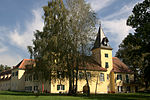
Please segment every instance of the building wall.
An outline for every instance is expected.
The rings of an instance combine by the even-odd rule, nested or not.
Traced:
[[[92,52],[96,52],[97,54],[100,52],[99,56],[94,56],[97,57],[99,59],[99,63],[100,61],[102,67],[105,68],[105,62],[108,62],[108,66],[109,65],[106,72],[102,71],[91,71],[87,70],[87,72],[91,73],[91,77],[88,78],[90,88],[90,92],[93,93],[103,93],[114,92],[118,93],[118,86],[122,87],[122,91],[120,92],[128,92],[127,87],[130,87],[131,92],[135,92],[135,86],[130,84],[134,79],[134,75],[133,74],[117,73],[111,72],[113,67],[112,60],[112,50],[104,49],[100,48],[102,49],[96,49]],[[34,74],[30,74],[26,73],[25,75],[25,70],[16,68],[14,69],[12,69],[11,78],[11,80],[4,81],[0,81],[0,90],[6,90],[10,89],[13,91],[37,91],[37,90],[41,91],[43,90],[52,93],[68,93],[69,89],[69,80],[66,78],[65,78],[61,80],[57,78],[52,80],[51,82],[47,81],[48,82],[41,82],[37,80],[34,80],[33,75]],[[78,82],[78,86],[77,90],[80,94],[81,93],[83,92],[83,88],[86,84],[85,76],[81,79],[79,78]],[[103,73],[104,75],[104,79],[102,82],[100,79],[100,74]],[[117,75],[122,75],[122,80],[117,80]],[[129,83],[126,83],[126,75],[129,75]],[[79,74],[80,72],[84,73],[84,70],[79,70]],[[0,76],[1,78],[6,77],[7,77],[7,75],[4,75],[5,76]],[[108,57],[105,57],[105,54],[108,54]]]
[[[107,73],[106,72],[98,71],[86,71],[91,73],[91,78],[88,78],[89,85],[90,89],[90,93],[107,93],[108,84],[107,86],[107,84],[110,80],[111,79],[107,80]],[[87,83],[85,79],[86,78],[82,79],[79,79],[78,82],[78,87],[77,91],[80,92],[84,91],[83,90],[83,88]],[[104,73],[104,81],[100,81],[100,73]],[[82,72],[84,73],[83,69]],[[78,71],[81,72],[81,71],[82,70]]]
[[[110,72],[110,89],[111,91],[109,92],[114,93],[115,91],[115,77],[114,72]]]
[[[51,93],[61,93],[59,92],[64,93],[68,93],[69,89],[69,80],[66,78],[62,79],[61,80],[59,79],[52,79],[51,86]],[[64,85],[64,89],[59,89],[58,91],[57,86],[59,85]],[[61,88],[62,88],[62,87],[61,86]]]
[[[114,77],[115,76],[114,78],[115,82],[115,91],[116,93],[123,92],[135,92],[135,85],[134,84],[130,84],[134,81],[134,75],[133,74],[121,73],[115,73]],[[117,75],[121,75],[122,77],[122,81],[121,79],[117,79]],[[118,91],[118,86],[122,87],[122,90],[120,91]],[[126,76],[127,74],[128,76],[129,80],[127,83]],[[130,90],[127,89],[129,86]]]
[[[6,80],[4,81],[0,81],[0,90],[10,90],[11,86],[10,84],[10,80]]]
[[[24,81],[25,85],[25,87],[24,85],[25,89],[24,87],[25,91],[31,92],[36,91],[42,91],[42,82],[40,81],[39,81],[36,79],[34,79],[34,74],[25,74],[25,81],[24,79],[25,83]],[[44,91],[50,92],[50,85],[48,81],[47,82],[43,82],[44,84],[43,83],[43,87]]]
[[[1,74],[0,77],[0,90],[10,90],[11,86],[10,85],[10,80],[11,74],[9,73],[10,74],[6,73],[8,74]]]
[[[36,80],[33,80],[33,76],[32,75],[28,74],[29,75],[25,75],[25,79],[26,77],[25,82],[25,87],[24,85],[25,89],[24,87],[25,91],[34,91],[34,86],[38,86],[39,89],[39,83],[41,83]],[[29,77],[31,77],[32,76],[32,79],[29,79]],[[31,87],[31,88],[30,89],[30,87]]]
[[[16,68],[17,69],[13,69],[12,71],[11,82],[11,90],[14,91],[24,91],[24,74],[25,70]],[[17,75],[17,73],[18,73],[18,74]]]
[[[107,74],[106,72],[98,71],[86,71],[91,73],[91,78],[88,78],[90,88],[90,92],[93,93],[107,93],[108,91],[108,87],[107,83],[111,80],[109,79],[107,79]],[[44,88],[44,92],[45,91],[53,93],[68,93],[69,89],[69,79],[65,78],[60,80],[61,79],[56,78],[58,79],[52,79],[51,84],[50,83],[49,81],[48,81],[43,84]],[[25,81],[25,88],[28,87],[32,87],[32,89],[30,90],[25,90],[28,91],[34,91],[34,86],[38,86],[38,90],[41,91],[42,91],[42,82],[34,81],[33,78],[33,74],[32,76],[32,80],[29,80],[29,77],[28,80]],[[85,75],[82,79],[78,79],[78,86],[77,90],[80,94],[81,93],[83,92],[83,88],[86,84]],[[104,73],[104,81],[100,81],[100,73]],[[64,91],[63,89],[59,89],[58,91],[58,85],[64,85]],[[79,72],[83,72],[84,74],[84,71],[83,70],[79,70]],[[26,75],[26,77],[28,77],[31,75]]]
[[[90,93],[107,93],[112,90],[113,91],[115,91],[115,93],[119,93],[118,88],[118,86],[122,86],[122,91],[120,92],[135,92],[135,86],[131,84],[130,83],[134,81],[134,76],[133,74],[117,73],[113,73],[112,71],[108,80],[107,77],[108,72],[96,71],[90,71],[88,70],[86,71],[91,73],[91,77],[89,78],[88,79],[89,84],[90,88]],[[39,91],[42,91],[42,82],[37,81],[39,80],[34,80],[33,76],[32,74],[32,78],[30,81],[29,78],[30,74],[22,74],[26,71],[18,69],[15,69],[11,71],[13,72],[17,72],[18,70],[18,76],[16,75],[12,76],[11,79],[12,80],[0,81],[0,90],[8,90],[10,89],[14,91],[26,91],[24,90],[28,87],[32,87],[31,91],[35,91],[35,87],[37,86]],[[49,81],[45,82],[43,86],[44,86],[44,91],[50,92],[53,93],[68,93],[69,89],[69,80],[66,78],[62,79],[64,80],[56,79],[52,79],[51,83],[51,85]],[[85,75],[84,77],[78,80],[78,86],[77,90],[80,94],[81,93],[83,92],[83,88],[86,84]],[[100,73],[104,73],[104,81],[100,81]],[[63,89],[59,89],[58,91],[58,85],[61,85],[59,84],[64,85],[64,91]],[[130,76],[129,77],[129,83],[126,83],[126,75]],[[117,75],[122,75],[122,80],[118,79],[117,81]],[[26,79],[25,81],[25,76],[28,76],[28,82]],[[130,85],[130,91],[127,90],[127,86],[128,88]],[[80,70],[78,71],[84,73],[84,70]],[[8,76],[10,76],[9,74]],[[114,81],[111,81],[112,80]]]
[[[104,85],[101,85],[105,87],[105,89],[102,88],[102,91],[106,91],[104,92],[106,93],[110,91],[114,91],[114,90],[111,84],[109,84],[113,82],[110,82],[114,80],[110,79],[113,77],[111,75],[113,74],[110,73],[113,68],[112,57],[112,50],[110,49],[102,48],[99,48],[95,49],[92,51],[93,55],[97,61],[98,62],[102,65],[100,66],[107,69],[107,72],[105,72],[105,76],[107,80],[107,74],[109,76],[109,80],[108,80],[104,83],[102,83],[104,82],[100,83]],[[106,68],[106,63],[108,63],[108,68]],[[104,55],[109,55],[107,57]],[[100,87],[99,90],[101,89]]]

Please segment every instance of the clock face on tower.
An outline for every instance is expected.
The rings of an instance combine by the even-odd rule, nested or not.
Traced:
[[[107,37],[105,37],[102,39],[102,43],[104,46],[108,46],[108,42],[109,42]]]

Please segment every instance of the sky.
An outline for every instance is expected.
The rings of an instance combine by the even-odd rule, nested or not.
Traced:
[[[43,15],[43,11],[42,7],[46,5],[51,0],[0,0],[0,64],[11,66],[11,67],[16,65],[23,59],[28,59],[30,55],[27,50],[27,46],[32,45],[32,41],[34,37],[34,31],[37,30],[42,30],[43,26],[43,21],[42,17]],[[144,1],[142,0],[85,0],[86,2],[90,4],[91,8],[96,12],[97,17],[101,22],[103,30],[105,34],[108,38],[109,39],[109,43],[113,49],[113,56],[115,56],[115,54],[118,49],[119,45],[122,41],[129,33],[134,31],[132,28],[126,25],[126,21],[128,17],[132,14],[132,10],[136,3]]]

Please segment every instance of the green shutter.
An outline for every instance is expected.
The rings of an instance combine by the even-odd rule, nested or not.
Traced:
[[[62,90],[65,90],[65,85],[62,85]]]
[[[60,85],[57,85],[57,90],[60,90]]]

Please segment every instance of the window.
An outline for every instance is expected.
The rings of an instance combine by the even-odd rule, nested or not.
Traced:
[[[100,73],[100,81],[104,81],[104,73]]]
[[[16,71],[15,76],[18,76],[18,71]]]
[[[38,86],[34,86],[34,91],[38,91]]]
[[[107,80],[109,80],[109,74],[107,74]]]
[[[119,75],[117,75],[117,80],[122,80],[122,75],[117,74]]]
[[[14,72],[13,71],[12,76],[14,76]]]
[[[61,89],[64,90],[65,90],[65,86],[63,85],[61,85]]]
[[[122,86],[118,86],[118,92],[122,92],[123,91],[123,87]]]
[[[60,90],[60,85],[57,85],[57,90]]]
[[[126,75],[126,83],[129,83],[129,77],[130,76]]]
[[[29,86],[29,91],[32,91],[32,86]]]
[[[32,86],[26,86],[25,89],[27,91],[32,91]]]
[[[105,52],[105,57],[108,58],[108,54],[106,53]]]
[[[63,85],[57,85],[57,90],[65,90],[65,86]]]
[[[108,62],[105,62],[105,68],[109,68],[109,66]]]
[[[89,79],[91,78],[91,73],[90,72],[86,72],[88,80]]]
[[[64,73],[61,71],[57,71],[57,78],[64,78]]]
[[[34,74],[33,76],[33,80],[38,80],[38,76]]]
[[[131,91],[130,86],[127,86],[126,88],[127,92],[130,92]]]
[[[25,77],[25,81],[28,81],[28,77],[26,75]]]
[[[79,72],[79,79],[83,79],[84,77],[84,73],[83,72]]]
[[[32,81],[32,75],[29,76],[29,81]]]

